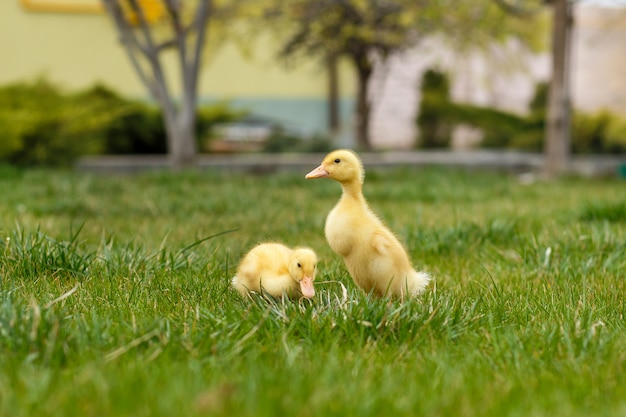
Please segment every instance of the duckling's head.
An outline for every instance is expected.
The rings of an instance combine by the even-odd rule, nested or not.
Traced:
[[[347,149],[340,149],[332,152],[327,155],[319,166],[305,176],[306,179],[321,178],[331,178],[343,184],[353,183],[355,182],[362,184],[364,180],[365,172],[361,160],[355,152]]]
[[[309,248],[296,248],[291,255],[289,261],[289,275],[299,284],[302,295],[306,298],[310,298],[314,297],[315,293],[313,282],[315,280],[317,259],[315,252]]]

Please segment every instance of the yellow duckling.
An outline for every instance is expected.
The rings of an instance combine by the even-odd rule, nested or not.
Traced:
[[[247,253],[239,264],[236,275],[231,282],[235,289],[244,296],[252,291],[259,292],[263,291],[273,296],[280,296],[284,293],[291,297],[302,296],[306,298],[312,298],[315,294],[313,283],[315,279],[316,272],[317,256],[312,249],[303,247],[292,249],[280,243],[264,243],[256,246]]]
[[[426,272],[415,272],[404,248],[396,237],[370,209],[362,192],[365,173],[362,163],[357,154],[349,150],[337,150],[328,154],[323,160],[321,165],[306,175],[306,179],[319,178],[329,178],[339,182],[342,188],[342,195],[338,203],[327,216],[325,227],[325,234],[328,242],[333,251],[342,256],[350,275],[358,286],[367,292],[372,292],[378,296],[391,295],[402,298],[416,295],[422,292],[430,281],[430,277]]]

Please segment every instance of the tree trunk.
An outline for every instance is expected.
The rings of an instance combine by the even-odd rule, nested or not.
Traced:
[[[370,113],[370,104],[368,99],[369,85],[369,80],[372,73],[372,67],[370,63],[364,59],[357,60],[358,85],[356,109],[356,116],[357,120],[356,131],[356,138],[357,146],[363,150],[371,150],[372,148],[370,141],[369,129]]]
[[[176,113],[168,116],[164,114],[164,119],[166,126],[170,166],[174,169],[179,169],[194,166],[196,155],[195,119],[195,115],[189,116],[190,111],[187,109],[181,109]],[[195,109],[191,108],[191,113],[195,113]],[[191,116],[193,119],[189,120]]]
[[[339,132],[339,91],[338,76],[337,59],[334,54],[329,54],[327,61],[328,79],[328,129],[332,138]]]
[[[196,86],[194,80],[195,74],[183,66],[183,74],[185,74],[183,82],[184,88],[183,95],[180,106],[176,109],[172,117],[164,119],[173,121],[171,133],[168,138],[170,164],[174,170],[194,166],[197,152],[197,147],[195,127],[196,123],[196,108],[197,104],[196,93]],[[185,64],[184,57],[180,57],[183,64]]]
[[[569,165],[570,147],[570,88],[569,84],[570,72],[570,44],[572,24],[572,6],[570,0],[554,0],[552,60],[552,77],[549,91],[546,128],[546,137],[544,149],[545,158],[544,173],[547,177],[554,177],[567,171]]]

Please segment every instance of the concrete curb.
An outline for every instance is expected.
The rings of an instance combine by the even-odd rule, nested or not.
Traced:
[[[459,168],[510,171],[514,172],[538,172],[544,163],[542,154],[511,151],[478,150],[476,151],[397,151],[366,153],[359,153],[367,169],[376,169],[396,167],[413,167],[442,166]],[[196,163],[197,169],[231,172],[257,173],[288,172],[307,172],[319,164],[325,154],[311,153],[282,153],[278,154],[256,153],[242,153],[240,154],[207,154],[198,156]],[[163,155],[122,155],[112,156],[83,157],[76,163],[76,169],[83,172],[100,173],[135,173],[149,171],[167,170],[169,166],[167,156]],[[573,156],[571,163],[571,173],[587,177],[604,176],[616,176],[626,164],[626,155],[616,156],[593,156]]]

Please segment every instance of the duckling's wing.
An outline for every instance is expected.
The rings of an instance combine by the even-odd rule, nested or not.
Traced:
[[[370,243],[372,247],[376,253],[382,256],[386,256],[399,244],[393,235],[389,232],[385,230],[376,230],[372,235]]]

